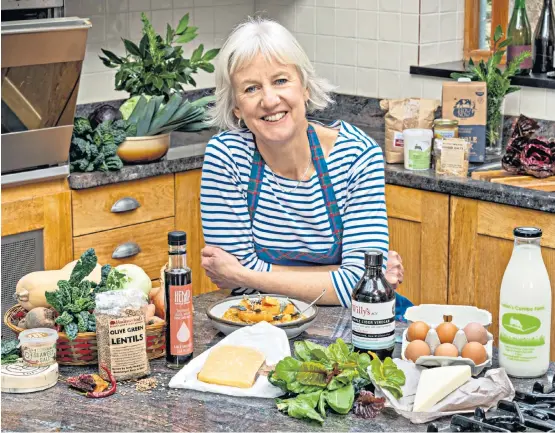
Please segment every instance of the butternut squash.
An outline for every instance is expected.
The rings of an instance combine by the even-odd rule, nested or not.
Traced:
[[[58,288],[56,283],[60,280],[68,280],[73,269],[78,260],[69,263],[59,270],[39,271],[33,272],[26,275],[19,280],[16,286],[15,297],[24,309],[28,311],[36,307],[50,307],[46,300],[45,295],[45,291],[56,291]],[[95,268],[86,279],[98,283],[101,278],[101,266],[97,264]]]

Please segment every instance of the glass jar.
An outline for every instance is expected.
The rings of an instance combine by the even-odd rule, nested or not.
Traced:
[[[31,366],[48,366],[56,363],[56,342],[58,338],[58,334],[56,330],[48,328],[35,328],[33,329],[25,330],[20,333],[18,338],[20,342],[22,358],[24,362]]]
[[[442,145],[443,139],[454,138],[459,138],[459,124],[458,120],[452,119],[435,119],[433,123],[434,136],[433,151],[434,156],[433,161],[434,169],[437,163],[435,155],[441,154]]]

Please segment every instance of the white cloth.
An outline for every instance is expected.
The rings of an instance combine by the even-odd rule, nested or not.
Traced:
[[[180,370],[171,380],[169,384],[169,388],[181,388],[222,394],[234,396],[268,398],[280,397],[284,392],[279,388],[270,384],[266,376],[260,374],[251,388],[241,388],[205,383],[198,380],[197,376],[205,362],[212,348],[210,348],[195,358]],[[266,356],[266,365],[273,366],[286,357],[291,355],[289,341],[284,330],[265,322],[261,322],[252,326],[246,326],[230,334],[213,347],[224,345],[246,346],[260,351]]]

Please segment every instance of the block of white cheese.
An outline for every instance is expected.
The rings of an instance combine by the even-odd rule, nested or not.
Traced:
[[[1,381],[1,391],[9,393],[26,393],[44,390],[56,385],[58,378],[58,363],[52,365],[39,367],[35,366],[30,366],[20,359],[16,363],[10,364],[3,364],[0,371]]]
[[[458,366],[450,366],[427,369],[422,371],[418,385],[415,397],[413,412],[427,412],[437,403],[467,382],[471,377],[471,368],[467,365],[460,365]]]
[[[223,385],[242,388],[248,388],[252,387],[255,381],[257,372],[265,360],[265,355],[259,351],[253,348],[238,346],[227,346],[226,345],[213,348],[207,358],[201,370],[198,374],[198,380],[207,383]]]

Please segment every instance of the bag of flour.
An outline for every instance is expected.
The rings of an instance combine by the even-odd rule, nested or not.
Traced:
[[[387,163],[402,163],[404,160],[404,153],[403,130],[415,128],[432,129],[436,111],[440,105],[440,100],[413,98],[406,98],[404,99],[385,99],[380,101],[380,108],[386,112],[384,119],[385,121],[385,155]]]

